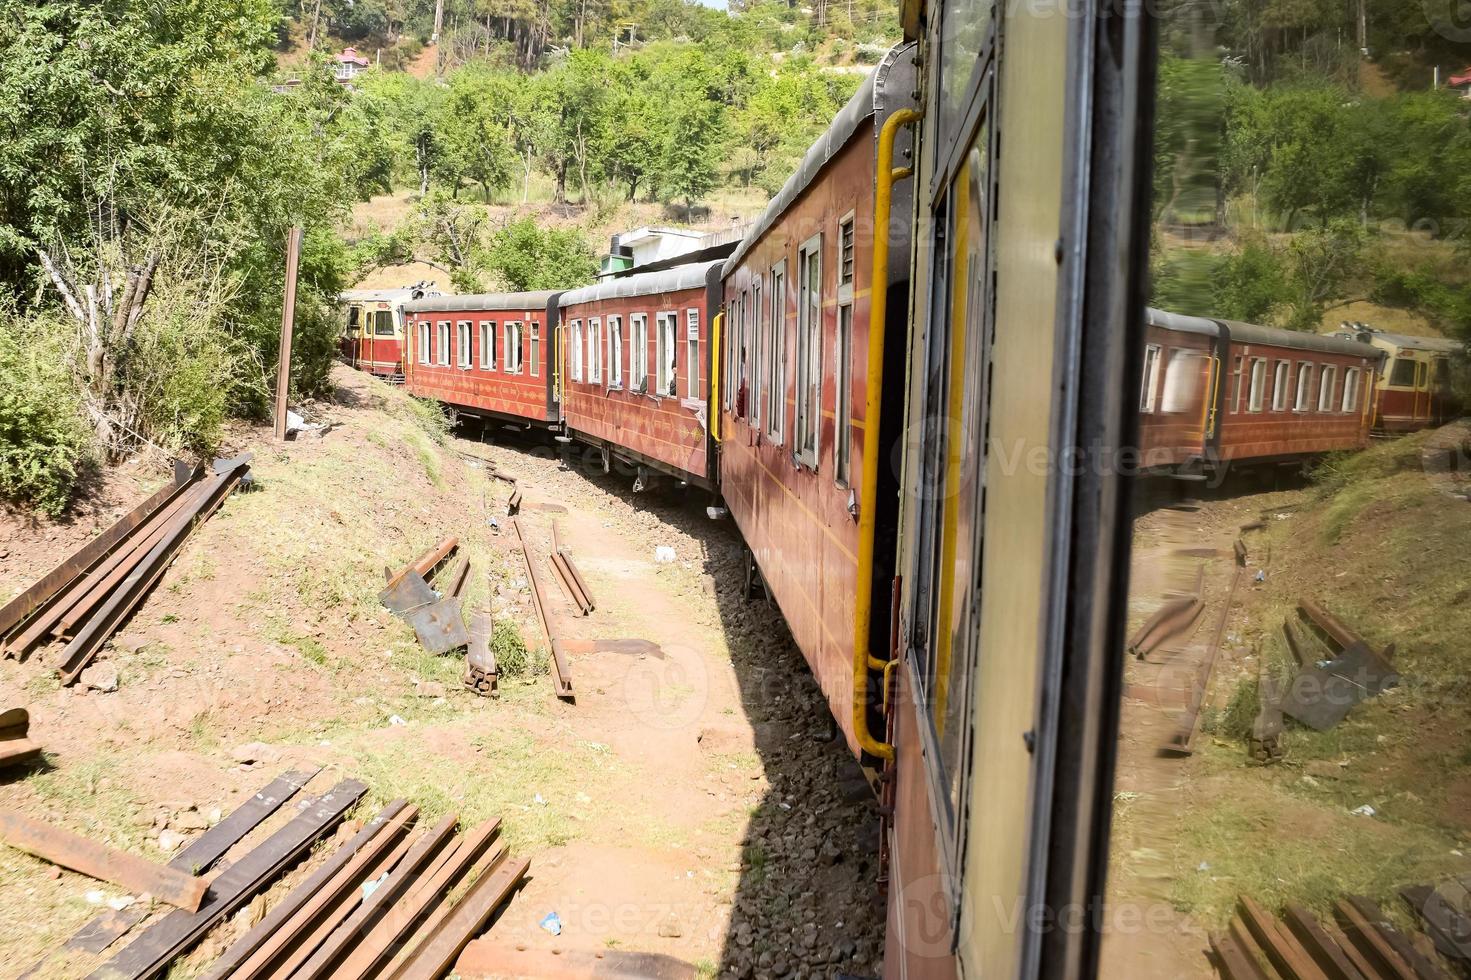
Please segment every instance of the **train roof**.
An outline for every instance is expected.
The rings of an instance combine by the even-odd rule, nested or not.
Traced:
[[[827,164],[840,152],[868,119],[890,107],[891,103],[885,83],[895,64],[915,46],[911,41],[894,46],[867,77],[850,100],[838,113],[827,131],[810,146],[800,165],[789,178],[725,263],[722,274],[727,276],[737,267],[748,250],[752,248],[814,181]],[[896,101],[901,103],[909,101],[910,92],[897,93]]]
[[[340,302],[349,302],[391,301],[405,299],[411,299],[417,289],[412,287],[389,289],[360,289],[344,290],[338,294]]]
[[[1362,330],[1341,330],[1335,332],[1332,336],[1343,338],[1353,338],[1369,344],[1379,341],[1394,348],[1427,351],[1438,353],[1454,353],[1466,350],[1466,344],[1451,339],[1413,336],[1368,329]]]
[[[1179,314],[1150,307],[1145,311],[1148,324],[1161,328],[1216,337],[1220,335],[1222,326],[1228,331],[1230,340],[1240,343],[1270,345],[1302,350],[1310,350],[1371,358],[1380,357],[1380,351],[1371,345],[1340,337],[1307,333],[1218,318],[1209,318]]]
[[[683,264],[673,268],[624,276],[562,293],[559,303],[562,307],[601,300],[661,294],[695,288],[702,288],[707,284],[709,270],[721,265],[721,260]]]
[[[553,290],[448,296],[442,296],[422,299],[405,304],[405,312],[501,311],[545,309],[559,291]]]

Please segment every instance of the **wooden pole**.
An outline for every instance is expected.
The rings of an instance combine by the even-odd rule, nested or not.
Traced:
[[[276,394],[275,417],[275,436],[279,441],[286,438],[287,401],[289,392],[291,351],[297,286],[297,277],[303,230],[297,225],[288,233],[286,274]]]

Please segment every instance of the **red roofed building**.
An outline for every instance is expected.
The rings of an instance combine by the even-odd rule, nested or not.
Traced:
[[[370,66],[369,59],[359,54],[353,47],[348,47],[335,57],[334,73],[338,82],[349,83]]]

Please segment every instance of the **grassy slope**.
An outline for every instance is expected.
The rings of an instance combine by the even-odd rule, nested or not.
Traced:
[[[1217,738],[1204,740],[1177,836],[1175,903],[1211,925],[1223,925],[1238,894],[1250,894],[1271,907],[1295,900],[1322,911],[1343,894],[1370,894],[1394,914],[1401,913],[1396,888],[1471,870],[1471,752],[1463,736],[1471,722],[1467,678],[1471,662],[1471,585],[1466,572],[1471,546],[1471,505],[1447,492],[1451,480],[1425,472],[1421,454],[1471,438],[1471,427],[1453,426],[1388,442],[1324,468],[1316,489],[1302,492],[1302,509],[1270,522],[1264,539],[1252,543],[1253,555],[1269,554],[1266,586],[1246,598],[1244,634],[1261,638],[1263,655],[1285,672],[1288,656],[1279,625],[1300,597],[1316,597],[1375,645],[1396,643],[1403,687],[1359,706],[1336,728],[1320,734],[1287,722],[1285,764],[1262,769],[1246,765],[1239,736],[1254,710],[1256,683],[1251,677],[1218,678]],[[1350,812],[1365,803],[1375,808],[1373,818]]]

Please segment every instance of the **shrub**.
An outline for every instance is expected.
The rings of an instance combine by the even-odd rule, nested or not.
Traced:
[[[53,518],[63,512],[71,500],[81,475],[93,460],[92,433],[86,421],[85,410],[71,374],[72,334],[69,323],[43,317],[20,317],[8,308],[0,311],[0,497],[31,504]]]

